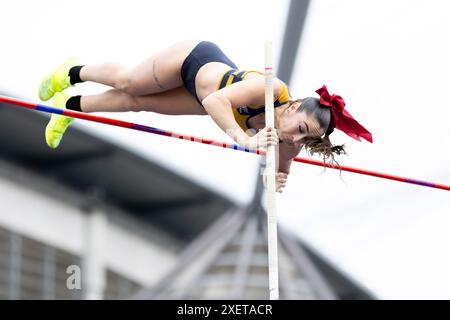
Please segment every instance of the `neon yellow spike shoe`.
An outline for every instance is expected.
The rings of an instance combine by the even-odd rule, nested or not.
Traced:
[[[56,92],[61,92],[68,87],[71,86],[69,74],[69,70],[74,66],[78,65],[78,59],[74,57],[68,59],[61,65],[57,68],[50,74],[44,78],[39,87],[39,97],[42,101],[46,101],[52,98]]]
[[[66,130],[72,122],[73,122],[74,118],[60,115],[56,114],[52,114],[49,122],[46,128],[45,133],[46,141],[49,147],[54,149],[57,148]],[[65,109],[66,102],[71,96],[64,93],[54,93],[53,106]]]

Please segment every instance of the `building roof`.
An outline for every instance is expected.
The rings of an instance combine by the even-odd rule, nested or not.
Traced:
[[[56,149],[50,149],[45,142],[44,132],[49,116],[38,112],[0,104],[0,157],[41,175],[55,180],[88,196],[98,198],[166,231],[181,241],[189,241],[234,204],[230,200],[202,186],[134,153],[79,129],[75,126],[69,127],[60,146]]]

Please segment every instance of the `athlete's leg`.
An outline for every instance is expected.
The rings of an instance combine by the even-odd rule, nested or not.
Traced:
[[[78,107],[74,109],[84,112],[107,112],[148,111],[170,115],[207,115],[206,111],[188,91],[183,85],[165,92],[150,95],[140,96],[133,96],[117,89],[113,89],[97,95],[81,96]],[[47,144],[52,148],[58,147],[68,126],[72,123],[73,118],[56,114],[52,114],[51,119],[46,127],[45,134]],[[58,92],[54,94],[53,105],[60,108],[68,107],[68,101],[70,97],[68,94]]]
[[[188,91],[184,86],[160,93],[142,96],[134,96],[117,89],[111,89],[101,94],[82,96],[80,102],[80,107],[83,112],[107,112],[148,111],[170,115],[207,115],[206,111]]]
[[[138,65],[131,69],[127,69],[121,65],[116,63],[107,63],[88,65],[84,66],[80,72],[80,78],[84,81],[92,81],[108,85],[132,95],[136,96],[147,95],[166,91],[183,85],[181,77],[181,68],[185,59],[192,50],[199,42],[199,40],[187,40],[176,44],[153,55]]]

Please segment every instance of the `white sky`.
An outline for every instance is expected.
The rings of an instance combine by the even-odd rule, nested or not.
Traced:
[[[314,90],[326,83],[330,91],[344,96],[349,112],[373,134],[374,144],[356,141],[336,130],[332,136],[334,144],[346,143],[349,155],[340,157],[340,163],[415,178],[450,184],[450,174],[448,165],[450,128],[448,124],[450,109],[447,99],[447,88],[450,78],[449,46],[450,4],[445,1],[405,0],[372,2],[352,0],[314,0],[311,5],[291,88],[294,97],[315,96]],[[56,0],[22,1],[3,3],[0,25],[5,49],[0,52],[0,90],[37,102],[37,87],[42,77],[68,56],[77,55],[86,63],[118,61],[131,66],[156,51],[184,38],[199,38],[215,41],[242,69],[263,68],[263,43],[267,30],[267,11],[272,15],[271,23],[275,49],[280,47],[288,1],[235,1],[220,2],[214,1],[80,1],[76,3]],[[450,240],[450,198],[447,192],[347,173],[343,173],[344,184],[339,177],[339,172],[295,163],[285,192],[278,197],[280,223],[311,243],[342,269],[381,298],[427,298],[450,299],[450,256],[446,245]],[[253,192],[257,163],[256,156],[95,124],[77,121],[76,125],[133,150],[205,185],[241,203],[249,201]],[[180,132],[222,140],[229,140],[208,117],[172,117],[142,112],[105,115]],[[72,92],[82,94],[102,91],[104,87],[86,83],[78,86]]]

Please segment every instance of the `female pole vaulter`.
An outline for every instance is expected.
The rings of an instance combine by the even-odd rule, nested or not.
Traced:
[[[361,141],[361,137],[372,143],[372,135],[345,110],[344,100],[338,95],[330,95],[325,85],[316,91],[320,98],[310,97],[294,100],[290,96],[287,85],[279,79],[274,79],[275,128],[266,127],[264,116],[265,91],[264,84],[264,73],[256,70],[240,70],[222,51],[216,44],[208,41],[187,40],[175,44],[153,55],[131,69],[127,69],[122,65],[110,62],[90,65],[80,65],[75,58],[70,58],[43,79],[39,88],[39,98],[45,102],[53,97],[53,106],[84,112],[108,112],[147,111],[170,115],[209,115],[221,129],[239,144],[254,149],[279,143],[278,171],[276,179],[278,192],[282,192],[285,186],[293,158],[297,156],[303,147],[312,155],[316,153],[322,155],[324,160],[330,158],[334,161],[334,154],[345,154],[344,145],[333,145],[328,136],[337,128],[356,140]],[[66,130],[74,119],[53,113],[45,131],[47,144],[52,148],[57,148]],[[98,95],[71,96],[63,92],[66,88],[85,81],[90,81],[110,86],[113,88]]]

